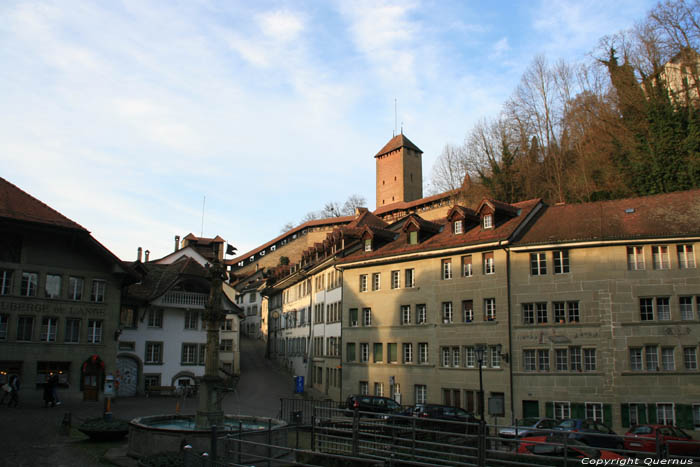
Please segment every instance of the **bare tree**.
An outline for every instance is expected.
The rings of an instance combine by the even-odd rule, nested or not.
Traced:
[[[348,198],[344,203],[341,211],[342,215],[349,216],[355,213],[356,208],[367,207],[367,203],[366,199],[362,196],[358,194],[351,194]]]

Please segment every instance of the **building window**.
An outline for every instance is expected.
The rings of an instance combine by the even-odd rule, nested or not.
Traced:
[[[590,403],[586,402],[585,405],[586,418],[592,419],[599,422],[603,423],[603,408],[602,403]]]
[[[369,395],[369,383],[366,381],[360,381],[359,384],[359,391],[360,395]]]
[[[83,286],[83,279],[76,277],[69,277],[69,287],[68,298],[71,300],[78,301],[82,300]]]
[[[403,346],[403,363],[413,363],[413,350],[412,343],[404,343]]]
[[[350,327],[357,327],[358,325],[358,309],[356,308],[353,308],[349,309],[349,323]]]
[[[428,354],[428,343],[419,343],[418,346],[418,363],[421,364],[427,364],[428,362],[429,355]]]
[[[443,323],[447,324],[453,322],[453,315],[452,302],[443,302],[442,305],[442,313]]]
[[[418,324],[423,324],[427,323],[427,314],[426,305],[424,304],[419,304],[417,305],[416,306],[416,311],[417,315],[416,322]]]
[[[579,322],[580,320],[579,305],[579,301],[568,301],[566,303],[568,315],[569,322]]]
[[[401,317],[401,323],[402,325],[406,325],[411,324],[411,310],[410,305],[403,305],[400,307]]]
[[[643,369],[642,352],[642,347],[637,347],[635,348],[630,348],[630,369],[633,371],[640,371]]]
[[[8,335],[8,331],[9,315],[7,314],[0,314],[0,340],[6,340]]]
[[[471,255],[461,256],[462,273],[462,277],[470,277],[473,275],[472,262],[472,257]]]
[[[21,288],[20,292],[21,296],[36,296],[38,280],[38,274],[30,272],[23,272],[22,275]]]
[[[387,346],[388,359],[388,363],[397,363],[398,359],[397,352],[397,344],[395,343],[388,343]]]
[[[474,319],[473,300],[462,300],[463,319],[465,323],[473,322]]]
[[[60,298],[61,290],[61,281],[62,277],[60,275],[52,274],[46,274],[45,291],[45,296],[48,298]]]
[[[406,269],[405,272],[405,287],[408,288],[413,288],[415,285],[414,277],[415,279],[414,269],[412,268],[410,269]]]
[[[627,247],[627,254],[628,270],[645,270],[645,265],[643,247],[639,246],[634,247]]]
[[[669,297],[657,297],[656,300],[657,312],[657,316],[658,320],[670,320],[671,318],[670,305],[670,301]]]
[[[664,425],[675,425],[674,404],[670,403],[657,403],[657,423]]]
[[[489,214],[488,214],[483,217],[483,228],[485,229],[489,229],[493,228],[493,215]]]
[[[460,220],[454,221],[453,228],[454,234],[461,234],[463,231],[463,222]]]
[[[372,250],[372,240],[370,239],[365,239],[364,242],[364,251],[367,252],[371,252]]]
[[[102,320],[88,320],[88,335],[87,342],[93,344],[98,344],[102,342]]]
[[[550,367],[549,358],[549,350],[545,349],[537,350],[537,362],[539,371],[549,371]]]
[[[657,346],[649,345],[651,346],[645,346],[646,367],[647,371],[656,371],[659,369],[658,360],[658,350]]]
[[[441,350],[441,363],[443,367],[447,367],[451,366],[451,352],[449,347],[442,347]]]
[[[584,349],[584,371],[595,371],[597,367],[596,354],[596,349]]]
[[[490,346],[490,352],[491,356],[490,361],[490,366],[493,368],[500,368],[500,361],[501,357],[497,347],[495,346]]]
[[[161,375],[144,375],[144,382],[145,388],[147,391],[150,387],[155,386],[160,386],[161,384]]]
[[[184,329],[194,330],[198,329],[199,315],[197,311],[190,310],[186,310],[184,318]],[[226,321],[222,324],[222,329],[224,328],[224,324]]]
[[[368,362],[369,360],[369,344],[367,343],[361,343],[360,346],[360,362]]]
[[[152,308],[148,310],[148,327],[162,328],[163,314],[163,309],[154,309]]]
[[[571,371],[582,371],[582,360],[581,347],[570,347],[569,349],[570,365]]]
[[[220,351],[223,352],[232,352],[233,350],[233,340],[231,339],[222,339],[220,342]]]
[[[181,365],[193,365],[197,363],[197,349],[198,345],[196,344],[182,343]]]
[[[668,246],[652,246],[652,250],[653,268],[657,270],[670,269],[669,251]]]
[[[363,326],[370,326],[371,324],[371,308],[363,308]]]
[[[640,298],[640,317],[642,321],[653,320],[653,300],[650,298]]]
[[[451,259],[443,259],[441,263],[442,263],[442,280],[448,280],[452,278],[451,261]]]
[[[485,275],[494,274],[495,270],[494,253],[493,252],[488,252],[483,254],[483,270]]]
[[[696,347],[684,347],[684,363],[685,369],[690,370],[698,370],[697,359],[697,354]]]
[[[476,357],[475,350],[473,346],[466,346],[465,349],[465,366],[468,368],[474,368],[476,365]]]
[[[554,274],[564,274],[570,272],[569,267],[569,254],[568,250],[557,250],[553,252]]]
[[[694,318],[693,305],[693,301],[692,297],[688,296],[680,296],[679,299],[679,307],[681,314],[681,320],[693,320]]]
[[[12,281],[12,277],[13,271],[11,270],[2,269],[0,272],[0,295],[9,295],[11,292]]]
[[[548,322],[548,318],[547,303],[536,303],[536,311],[537,323],[540,324],[544,324]]]
[[[42,320],[42,324],[40,334],[40,340],[43,342],[55,342],[56,340],[58,322],[58,318],[54,317],[43,317]]]
[[[97,303],[103,303],[105,300],[106,282],[102,280],[93,280],[92,284],[91,297],[91,301]]]
[[[692,408],[693,416],[693,422],[695,429],[696,430],[700,430],[700,404],[694,404]]]
[[[359,276],[359,288],[360,292],[366,292],[368,289],[368,276],[367,274],[363,274]]]
[[[81,320],[76,318],[67,318],[66,321],[64,341],[67,343],[78,343],[80,340],[80,326]]]
[[[382,382],[375,382],[374,385],[374,395],[376,396],[383,397],[384,395],[384,386]]]
[[[522,303],[522,308],[523,324],[534,324],[534,303]]]
[[[535,350],[528,349],[523,351],[523,369],[526,371],[536,371],[536,354]]]
[[[492,321],[496,319],[496,315],[495,298],[485,298],[484,301],[484,319],[487,321]]]
[[[530,253],[530,272],[533,276],[546,274],[546,253]]]
[[[415,385],[415,403],[418,404],[425,404],[427,400],[427,386],[425,385]]]
[[[560,420],[567,419],[571,417],[570,402],[558,402],[553,402],[554,414],[554,418]]]
[[[409,243],[410,245],[414,245],[418,244],[418,232],[416,231],[412,231],[408,233],[408,237]]]
[[[383,358],[383,344],[381,343],[374,343],[373,349],[373,353],[374,363],[380,363],[384,361]]]
[[[553,302],[552,305],[553,305],[554,319],[554,323],[562,324],[566,322],[566,317],[565,302]]]
[[[223,321],[220,329],[223,331],[232,331],[233,329],[233,320],[231,319],[227,319]]]
[[[693,245],[687,244],[689,245],[677,245],[677,249],[679,268],[682,269],[688,269],[696,267],[694,254]]]
[[[202,366],[205,365],[206,353],[206,344],[199,344],[198,351],[198,365]]]
[[[459,347],[452,347],[452,363],[454,367],[459,367],[460,365],[460,360],[461,352]]]
[[[17,341],[31,341],[33,334],[33,317],[29,316],[19,316],[17,320]]]
[[[373,273],[372,276],[372,290],[375,291],[380,290],[381,282],[381,277],[380,273]]]
[[[396,289],[400,288],[400,271],[396,270],[395,271],[391,271],[391,287],[392,289]]]
[[[663,347],[661,350],[661,357],[662,369],[666,371],[671,371],[675,370],[674,351],[674,347]]]
[[[555,359],[556,371],[568,371],[568,349],[555,349]]]

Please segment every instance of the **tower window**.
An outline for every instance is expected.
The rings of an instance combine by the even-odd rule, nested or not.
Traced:
[[[397,181],[397,177],[395,175],[394,180],[395,181]]]

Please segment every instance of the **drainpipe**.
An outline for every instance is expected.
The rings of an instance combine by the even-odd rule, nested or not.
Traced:
[[[511,424],[515,425],[514,388],[513,369],[514,357],[512,343],[512,313],[511,280],[511,267],[510,248],[505,248],[507,259],[507,290],[508,302],[507,306],[508,314],[508,346],[510,358],[509,367],[510,391],[511,420]]]
[[[339,365],[341,370],[340,375],[339,399],[339,403],[343,401],[343,375],[344,371],[343,364],[343,357],[344,353],[343,349],[344,345],[343,334],[343,320],[344,315],[343,311],[344,305],[344,283],[343,270],[334,265],[334,269],[340,273],[341,277],[341,298],[340,302],[341,329],[339,339]]]
[[[313,333],[314,322],[313,321],[313,280],[309,300],[309,317],[308,321],[309,325],[309,341],[307,361],[307,377],[313,389],[313,364],[312,366],[314,352]],[[304,280],[307,281],[306,277]]]

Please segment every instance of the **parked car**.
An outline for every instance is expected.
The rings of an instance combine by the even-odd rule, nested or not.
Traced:
[[[603,423],[590,419],[567,419],[560,422],[553,430],[570,431],[569,438],[578,440],[590,446],[606,448],[620,449],[624,448],[623,438],[619,436],[611,429]]]
[[[456,433],[478,434],[478,421],[472,413],[462,409],[446,405],[432,404],[418,404],[414,408],[402,413],[404,415],[411,415],[428,420],[420,423],[419,428]],[[458,422],[460,423],[443,423],[439,421]]]
[[[556,426],[559,424],[559,421],[551,418],[527,418],[517,421],[516,426],[513,426],[500,428],[498,431],[499,437],[506,440],[511,440],[525,437],[545,435]]]
[[[561,437],[552,434],[521,438],[517,453],[522,454],[528,454],[561,458],[575,459],[583,458],[592,459],[625,459],[625,456],[618,454],[614,452],[595,448],[575,439],[569,439],[566,443],[566,449]]]
[[[665,458],[668,454],[686,456],[700,456],[700,441],[696,441],[681,429],[668,425],[645,424],[635,426],[628,431],[625,436],[624,443],[625,449],[636,451],[653,453],[657,452],[656,449],[657,438],[660,445],[660,452]]]
[[[350,395],[346,401],[345,407],[347,415],[352,416],[354,410],[357,409],[361,412],[369,412],[375,416],[382,416],[386,419],[389,415],[402,413],[402,408],[395,400],[386,397],[366,395]],[[363,416],[367,416],[367,414],[360,414]]]

